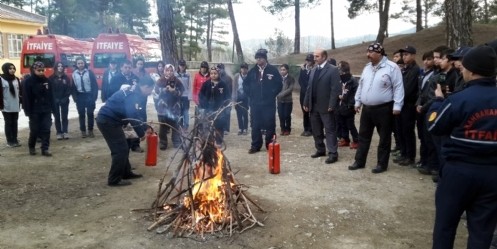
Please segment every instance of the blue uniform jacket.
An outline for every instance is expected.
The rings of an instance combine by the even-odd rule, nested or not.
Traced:
[[[443,141],[441,153],[443,157],[447,161],[455,161],[482,165],[497,166],[497,93],[496,80],[493,78],[483,78],[467,82],[467,88],[451,95],[444,101],[437,99],[432,104],[428,113],[428,129],[432,134],[440,136],[448,136],[451,138]]]
[[[144,123],[147,120],[142,120],[143,117],[142,112],[146,110],[146,106],[142,106],[143,98],[139,88],[137,87],[133,90],[120,90],[111,96],[100,109],[97,116],[97,121],[104,121],[111,124],[120,125],[126,125],[130,123],[139,137],[143,137],[148,126]]]

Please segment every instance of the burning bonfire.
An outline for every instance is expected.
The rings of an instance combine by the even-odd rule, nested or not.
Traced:
[[[259,211],[264,212],[262,208],[250,198],[246,192],[247,187],[237,182],[226,157],[221,149],[215,146],[213,137],[215,132],[212,127],[212,122],[200,121],[197,115],[196,123],[189,135],[184,137],[183,153],[177,153],[174,157],[182,155],[182,157],[172,177],[166,182],[166,174],[160,181],[156,199],[152,205],[152,212],[154,219],[154,223],[148,227],[149,231],[154,230],[158,233],[171,233],[175,237],[193,237],[198,236],[204,239],[206,235],[220,236],[229,234],[230,237],[234,232],[240,233],[256,225],[264,226],[254,215],[251,210],[251,206],[255,206]]]

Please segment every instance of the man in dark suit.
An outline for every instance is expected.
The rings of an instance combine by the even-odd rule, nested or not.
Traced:
[[[338,104],[338,97],[341,93],[341,86],[339,72],[336,66],[331,65],[327,61],[328,56],[325,50],[319,49],[314,52],[315,65],[310,74],[308,87],[304,101],[304,110],[310,112],[312,132],[315,143],[316,152],[310,156],[313,158],[321,157],[326,155],[326,147],[328,148],[328,157],[324,163],[331,164],[338,160],[337,144],[336,121],[334,113]],[[323,140],[326,139],[326,146]]]

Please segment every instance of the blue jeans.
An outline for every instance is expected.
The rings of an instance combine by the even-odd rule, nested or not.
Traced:
[[[95,101],[91,93],[78,93],[76,100],[76,104],[79,117],[79,119],[80,131],[84,132],[88,129],[90,131],[92,131],[94,127],[94,112],[96,105],[95,106]],[[86,116],[88,119],[88,127],[86,127]]]
[[[189,117],[190,101],[187,96],[182,96],[181,99],[181,120],[180,124],[183,129],[188,129],[189,127]]]

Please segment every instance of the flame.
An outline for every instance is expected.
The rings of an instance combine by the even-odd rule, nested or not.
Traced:
[[[193,202],[189,196],[185,197],[184,201],[186,208],[192,208],[193,203],[195,211],[194,214],[194,219],[198,222],[208,217],[210,222],[220,223],[222,222],[226,213],[226,192],[225,184],[223,181],[223,171],[224,157],[219,149],[216,151],[218,160],[216,165],[212,166],[201,162],[196,165],[193,175],[195,186],[192,188]]]

